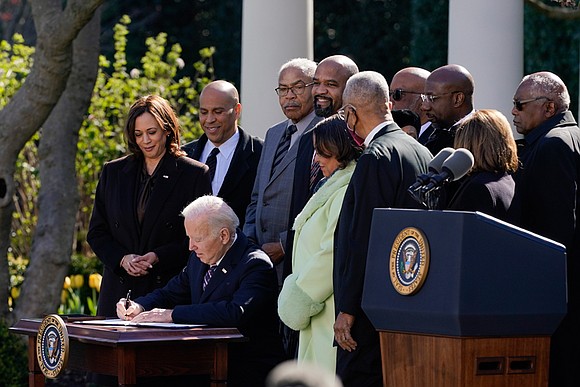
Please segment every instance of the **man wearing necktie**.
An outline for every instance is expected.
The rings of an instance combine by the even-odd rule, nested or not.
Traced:
[[[306,134],[320,119],[314,115],[311,90],[313,77],[316,66],[315,62],[308,59],[298,58],[289,61],[282,66],[279,72],[278,86],[275,90],[282,110],[287,119],[269,128],[267,132],[250,203],[247,210],[244,232],[266,252],[276,267],[280,286],[283,282],[282,272],[284,259],[289,257],[284,250],[290,225],[294,184],[298,184],[294,178],[299,156],[299,145]],[[307,182],[312,156],[310,152],[306,169]],[[307,183],[302,189],[308,194],[309,187]],[[312,149],[311,134],[309,140]]]
[[[263,141],[257,137],[251,136],[238,125],[238,121],[242,107],[240,103],[237,89],[231,83],[221,80],[209,83],[202,91],[200,96],[199,117],[204,134],[198,139],[186,144],[182,148],[189,157],[205,163],[209,168],[210,176],[212,180],[212,191],[214,195],[221,197],[233,208],[243,227],[246,209],[250,201],[250,197],[262,148]]]
[[[251,242],[238,227],[240,222],[232,209],[221,198],[209,195],[196,199],[183,210],[185,230],[189,238],[189,247],[192,252],[186,267],[163,288],[131,301],[127,309],[123,298],[117,305],[117,314],[121,318],[138,322],[168,322],[206,324],[213,327],[235,327],[250,340],[245,342],[229,344],[228,386],[263,386],[268,372],[283,359],[281,339],[277,331],[276,314],[277,284],[275,272],[268,256]]]
[[[317,66],[313,78],[312,95],[314,110],[317,117],[324,118],[332,116],[342,107],[342,95],[348,79],[359,71],[355,61],[343,55],[333,55],[322,60]],[[313,194],[316,185],[320,180],[322,176],[318,163],[313,159],[315,155],[311,129],[302,136],[299,146],[294,177],[292,200],[292,205],[290,213],[290,228],[296,218]],[[285,247],[287,256],[292,257],[293,239],[294,232],[290,229]],[[283,279],[291,274],[292,263],[290,259],[284,262]]]

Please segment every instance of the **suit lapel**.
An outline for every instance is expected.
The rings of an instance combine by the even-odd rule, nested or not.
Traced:
[[[272,133],[272,142],[276,145],[271,147],[269,146],[264,146],[262,151],[264,155],[264,160],[268,161],[266,166],[263,170],[262,177],[268,182],[266,186],[270,184],[275,177],[282,169],[282,165],[286,162],[283,159],[280,164],[277,172],[271,178],[271,173],[274,160],[277,149],[280,142],[284,133],[286,126],[286,120],[271,129]]]
[[[196,142],[192,152],[191,158],[192,158],[199,161],[204,148],[208,140],[207,136],[204,133]]]
[[[251,137],[241,129],[243,128],[238,127],[239,135],[239,139],[235,149],[227,172],[219,191],[218,196],[222,197],[226,196],[232,190],[237,188],[241,179],[249,168],[247,160],[252,154],[252,150],[248,146]]]
[[[203,282],[203,278],[207,269],[207,265],[201,262],[195,253],[191,253],[189,260],[194,260],[193,267],[190,273],[191,278],[190,279],[191,289],[192,303],[199,303],[201,300],[203,292],[202,286]]]

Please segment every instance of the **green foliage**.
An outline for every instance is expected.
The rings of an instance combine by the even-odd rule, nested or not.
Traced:
[[[1,385],[8,387],[18,387],[27,385],[27,352],[26,347],[20,337],[9,332],[7,325],[2,321],[0,321],[0,374],[2,377]]]
[[[32,55],[34,52],[34,47],[29,47],[24,44],[22,36],[17,34],[13,38],[13,45],[5,41],[0,41],[0,108],[3,108],[20,87],[28,74],[32,65]]]
[[[539,71],[550,71],[558,75],[567,86],[571,96],[571,110],[576,116],[579,97],[578,93],[579,88],[580,44],[580,23],[576,20],[561,20],[551,19],[526,3],[524,10],[524,27],[525,31],[524,42],[524,75]]]

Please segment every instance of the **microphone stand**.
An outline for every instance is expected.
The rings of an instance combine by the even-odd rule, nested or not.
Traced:
[[[408,191],[415,201],[416,201],[425,207],[429,210],[435,210],[439,209],[439,205],[441,194],[441,187],[437,187],[425,193],[419,186],[417,189],[412,189],[412,187],[409,187]]]

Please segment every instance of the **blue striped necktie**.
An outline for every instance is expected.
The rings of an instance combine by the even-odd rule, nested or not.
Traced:
[[[202,289],[205,290],[205,289],[212,277],[217,267],[217,265],[216,265],[209,267],[207,271],[204,276],[203,280],[203,284]]]
[[[283,159],[287,153],[290,147],[292,134],[297,131],[296,125],[291,125],[287,127],[287,128],[279,143],[277,148],[272,166],[271,173],[271,177],[275,172],[277,167]]]

